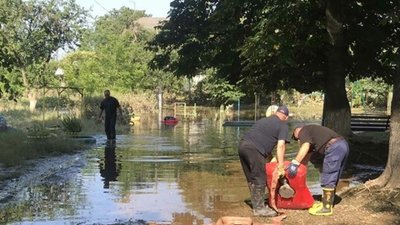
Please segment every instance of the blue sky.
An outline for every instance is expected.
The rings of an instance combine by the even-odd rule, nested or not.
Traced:
[[[145,10],[146,14],[150,14],[154,17],[166,17],[170,7],[169,5],[172,0],[76,0],[76,3],[87,9],[92,8],[91,14],[94,16],[100,16],[105,14],[109,11],[113,9],[118,9],[124,6],[134,9],[141,10]]]

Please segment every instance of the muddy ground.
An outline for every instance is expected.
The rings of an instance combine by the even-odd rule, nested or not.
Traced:
[[[400,190],[376,190],[365,188],[362,184],[359,187],[353,188],[339,194],[336,199],[341,201],[334,206],[334,214],[331,216],[315,216],[309,215],[307,210],[285,210],[287,218],[282,221],[281,225],[355,225],[400,225]],[[227,212],[227,215],[244,216],[251,216],[250,208],[243,203],[243,207],[232,210],[232,212]],[[272,224],[272,219],[253,217],[253,220],[260,223]]]
[[[400,225],[400,190],[385,190],[368,188],[362,183],[355,187],[342,189],[336,196],[336,204],[334,208],[334,214],[331,216],[320,216],[318,217],[309,215],[307,210],[284,210],[287,217],[280,225],[311,225],[315,224],[322,225]],[[0,167],[0,203],[10,202],[24,188],[30,185],[48,182],[59,179],[67,179],[76,175],[85,165],[85,158],[82,152],[71,155],[57,156],[30,161],[27,166],[23,166],[11,168]],[[233,216],[250,217],[257,222],[267,224],[272,224],[271,218],[253,217],[251,209],[244,201],[241,205],[235,208],[230,208],[229,211],[224,212],[224,216]],[[360,160],[381,160],[380,164],[385,160],[385,156],[375,150],[371,150],[360,155],[358,154],[352,156]],[[124,225],[157,225],[143,221],[116,221],[113,225],[119,224]],[[190,225],[183,222],[175,222],[169,225]],[[365,180],[375,178],[366,176]],[[375,158],[379,156],[384,158]]]
[[[84,167],[86,162],[82,151],[74,154],[57,156],[51,156],[28,161],[22,165],[13,167],[2,167],[0,164],[0,204],[17,200],[18,193],[26,187],[59,180],[67,180],[73,177]]]
[[[370,173],[366,172],[363,176],[360,184],[354,187],[346,187],[337,192],[335,200],[334,212],[332,216],[313,216],[309,214],[307,210],[285,210],[286,218],[281,223],[281,225],[369,225],[400,225],[400,189],[388,190],[377,188],[368,188],[364,183],[375,178],[380,174],[375,172]],[[386,137],[382,138],[377,135],[367,136],[360,135],[354,137],[350,143],[350,148],[352,151],[349,157],[349,162],[360,164],[380,166],[384,167],[387,161],[388,151],[388,141]],[[234,216],[252,216],[250,207],[244,203],[242,207],[235,209],[230,212],[226,212],[227,215]],[[267,224],[272,224],[272,219],[252,217],[254,221]],[[316,200],[322,196],[314,196]],[[345,179],[351,180],[351,177]]]

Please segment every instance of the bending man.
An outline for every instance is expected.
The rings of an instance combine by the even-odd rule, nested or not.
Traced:
[[[284,168],[283,163],[287,138],[288,136],[288,128],[287,121],[289,116],[289,112],[287,106],[280,106],[275,114],[257,121],[244,136],[239,145],[239,155],[242,167],[250,190],[253,213],[256,216],[275,216],[277,213],[272,209],[265,205],[264,199],[266,184],[266,178],[265,163],[271,159],[272,159],[272,152],[275,146],[277,146],[277,157],[279,172],[280,175],[284,175]]]
[[[299,141],[300,148],[296,157],[288,167],[288,172],[289,176],[293,177],[297,174],[297,170],[300,163],[306,164],[310,158],[323,158],[323,161],[321,177],[321,185],[323,190],[322,199],[322,203],[316,203],[309,209],[309,213],[313,215],[332,215],[333,211],[332,209],[334,202],[335,189],[345,165],[349,152],[348,142],[341,136],[329,128],[318,125],[306,125],[296,127],[293,132],[292,138]]]

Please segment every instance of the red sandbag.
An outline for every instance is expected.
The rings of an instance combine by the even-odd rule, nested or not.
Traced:
[[[306,209],[310,208],[313,204],[314,200],[306,184],[307,167],[301,163],[296,176],[292,178],[288,177],[286,170],[285,175],[289,184],[295,191],[293,198],[284,198],[279,195],[278,192],[280,186],[279,181],[276,189],[274,195],[270,190],[269,197],[269,204],[273,206],[275,202],[277,208],[292,209]],[[276,162],[266,163],[267,186],[271,191],[271,183],[273,179],[273,172],[277,167]],[[285,161],[284,163],[285,169],[290,163],[289,161]],[[275,195],[275,199],[271,199],[274,197]]]

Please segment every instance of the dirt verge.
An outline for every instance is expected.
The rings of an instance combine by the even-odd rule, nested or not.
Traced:
[[[48,182],[53,179],[66,180],[72,177],[79,172],[81,168],[83,168],[86,162],[84,158],[83,152],[72,154],[48,157],[27,161],[22,165],[14,167],[0,168],[0,177],[2,178],[0,181],[0,208],[2,203],[9,203],[17,200],[18,193],[24,188],[37,184]]]

